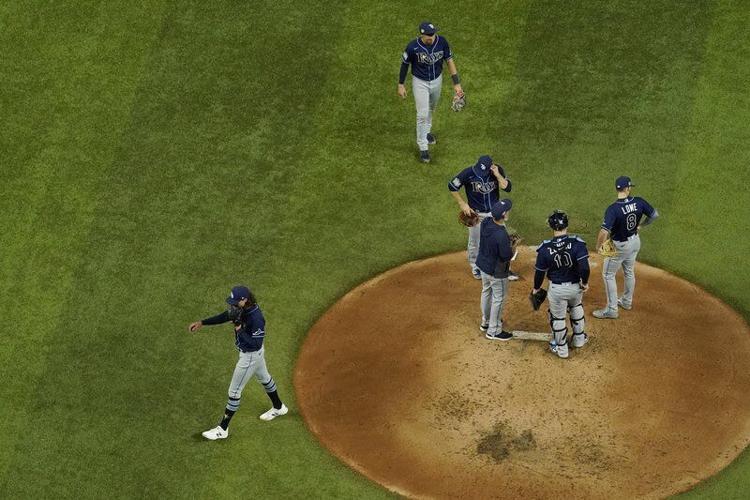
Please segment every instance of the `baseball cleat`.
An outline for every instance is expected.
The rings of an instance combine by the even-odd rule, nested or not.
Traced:
[[[560,358],[565,359],[569,357],[569,352],[567,343],[565,344],[556,345],[556,347],[554,351],[557,355]]]
[[[432,133],[428,133],[426,136],[427,140],[429,145],[433,145],[436,144],[436,138]]]
[[[272,408],[259,416],[260,420],[269,421],[275,419],[276,417],[284,415],[288,413],[288,409],[283,403],[280,409]]]
[[[630,305],[625,305],[622,300],[622,298],[618,298],[617,302],[618,306],[626,310],[631,310],[632,308],[632,304]]]
[[[593,311],[593,317],[600,319],[617,319],[619,316],[617,312],[606,309],[602,309]]]
[[[574,334],[572,338],[572,345],[574,348],[578,348],[582,347],[588,342],[589,338],[587,334],[585,333],[581,333],[579,334]]]
[[[420,161],[424,163],[429,163],[431,160],[430,155],[428,150],[424,150],[420,151]]]
[[[479,326],[480,331],[486,332],[488,330],[489,326],[488,324],[480,324],[480,328]]]
[[[510,273],[509,271],[508,280],[511,281],[518,281],[520,277],[515,273],[511,271]]]
[[[224,439],[228,437],[228,428],[226,431],[219,426],[214,428],[206,431],[202,433],[203,437],[209,440],[213,440]]]
[[[488,339],[493,340],[507,341],[512,339],[513,337],[512,333],[503,330],[503,331],[500,332],[496,334],[492,335],[488,333],[484,336]]]

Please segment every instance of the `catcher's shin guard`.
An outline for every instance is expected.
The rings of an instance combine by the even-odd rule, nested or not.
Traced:
[[[579,334],[585,331],[585,327],[584,310],[581,302],[577,305],[572,307],[568,307],[571,322],[574,335],[575,334]]]
[[[550,310],[548,310],[548,314],[550,325],[553,335],[555,341],[557,345],[562,345],[566,343],[567,339],[567,328],[565,318],[558,318],[553,316]]]

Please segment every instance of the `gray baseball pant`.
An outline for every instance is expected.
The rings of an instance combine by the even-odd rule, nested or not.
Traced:
[[[264,356],[264,347],[259,350],[251,352],[240,352],[238,360],[234,370],[228,393],[229,398],[226,408],[232,411],[237,411],[240,405],[241,394],[246,384],[252,376],[255,376],[259,383],[263,386],[265,391],[269,393],[276,391],[277,387],[267,368]]]
[[[416,141],[420,151],[428,150],[427,134],[430,133],[432,125],[432,114],[438,103],[440,96],[442,81],[442,75],[431,81],[426,81],[413,77],[412,82],[413,93],[416,107]]]
[[[468,234],[467,257],[469,264],[473,273],[477,266],[475,265],[479,250],[480,232],[480,226],[482,221],[491,215],[490,213],[485,212],[476,214],[479,216],[479,223],[472,227],[468,227]]]
[[[497,278],[481,271],[482,283],[481,303],[482,321],[482,325],[489,325],[487,332],[490,336],[500,333],[503,327],[502,320],[503,307],[508,293],[509,280],[506,278]]]
[[[628,307],[632,305],[635,285],[635,264],[637,255],[641,247],[640,236],[636,234],[624,242],[612,241],[617,251],[617,255],[613,257],[609,257],[604,260],[602,271],[607,297],[607,309],[611,311],[617,311],[618,307],[617,303],[618,297],[616,280],[615,276],[618,270],[622,267],[624,276],[624,289],[622,297],[623,304]]]
[[[567,343],[567,337],[566,314],[569,310],[573,333],[578,334],[583,333],[585,328],[584,311],[582,304],[583,291],[578,283],[568,283],[558,284],[550,283],[547,297],[549,301],[549,305],[550,323],[555,343],[561,345]]]

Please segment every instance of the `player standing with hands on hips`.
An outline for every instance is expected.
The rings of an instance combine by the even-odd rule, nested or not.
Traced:
[[[607,306],[603,309],[597,310],[593,312],[594,317],[601,319],[618,319],[618,306],[629,311],[632,307],[635,284],[635,264],[637,255],[641,247],[639,232],[640,228],[653,222],[659,215],[656,209],[642,198],[630,196],[632,186],[631,179],[625,175],[616,179],[615,184],[618,199],[606,209],[603,222],[597,240],[597,249],[601,249],[607,239],[611,236],[617,255],[605,258],[602,270],[607,296]],[[615,275],[622,265],[624,276],[624,291],[622,296],[618,298]],[[646,219],[642,221],[644,215]]]
[[[214,325],[230,322],[234,324],[235,343],[239,356],[228,391],[228,400],[223,418],[218,426],[202,433],[207,440],[227,439],[229,422],[239,407],[242,390],[253,375],[263,387],[274,405],[271,409],[260,415],[261,420],[268,421],[287,413],[288,409],[279,398],[276,385],[267,368],[264,356],[265,319],[253,295],[248,287],[240,285],[232,288],[230,295],[226,300],[229,308],[218,315],[190,324],[189,331],[196,332],[205,325]]]
[[[446,39],[436,34],[439,29],[430,22],[426,21],[420,24],[418,29],[419,37],[408,43],[402,55],[402,62],[399,75],[398,94],[401,98],[406,98],[407,92],[404,84],[410,64],[412,69],[412,87],[415,101],[417,117],[416,126],[416,140],[420,153],[420,160],[425,163],[430,163],[429,144],[436,144],[436,138],[431,132],[433,112],[439,100],[441,90],[443,63],[447,63],[456,95],[460,98],[464,95],[458,74],[450,47]]]
[[[482,279],[476,263],[480,240],[480,227],[483,220],[491,216],[490,210],[499,200],[499,194],[501,189],[506,192],[510,192],[512,188],[511,180],[506,177],[503,167],[495,164],[490,156],[486,155],[480,157],[475,165],[466,168],[457,174],[448,184],[448,188],[463,213],[468,216],[473,212],[479,217],[479,223],[468,228],[467,258],[473,275],[476,279]],[[460,196],[459,191],[462,187],[465,189],[467,202]],[[511,279],[518,277],[510,273]]]
[[[584,240],[575,235],[567,235],[568,218],[566,213],[556,210],[548,218],[548,223],[553,232],[553,239],[544,241],[537,249],[534,283],[532,294],[536,294],[542,286],[545,276],[549,278],[550,284],[547,296],[549,300],[549,320],[553,335],[550,345],[551,350],[561,358],[569,358],[566,319],[566,309],[570,315],[570,319],[573,330],[572,345],[577,348],[583,347],[588,342],[588,336],[584,332],[585,324],[582,300],[583,293],[588,290],[588,282],[590,271],[588,259],[589,255]]]
[[[496,203],[491,210],[491,216],[484,219],[480,225],[480,234],[479,251],[476,263],[481,273],[482,284],[481,303],[482,321],[479,329],[486,332],[486,339],[506,341],[513,338],[512,334],[504,330],[502,317],[503,309],[508,294],[509,282],[508,278],[510,261],[514,252],[505,224],[508,219],[508,213],[512,207],[511,199],[505,199]]]

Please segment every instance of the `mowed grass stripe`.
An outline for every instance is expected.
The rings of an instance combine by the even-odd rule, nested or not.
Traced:
[[[300,143],[315,115],[303,122],[289,101],[313,107],[319,94],[301,79],[301,74],[315,82],[325,78],[328,36],[339,32],[334,24],[329,31],[306,36],[310,19],[323,24],[326,10],[315,4],[317,15],[279,8],[265,11],[268,17],[221,8],[175,5],[169,9],[137,98],[126,140],[107,181],[110,189],[119,195],[98,207],[85,247],[87,258],[75,274],[75,292],[63,315],[65,325],[79,318],[107,318],[87,325],[86,334],[67,328],[60,331],[55,357],[73,360],[75,369],[56,380],[57,395],[45,399],[46,410],[27,437],[32,442],[46,442],[44,449],[30,449],[13,467],[24,492],[41,492],[27,476],[35,463],[52,464],[65,475],[60,492],[77,487],[80,495],[94,497],[116,490],[120,496],[181,496],[187,493],[208,497],[236,495],[234,474],[246,493],[267,496],[278,488],[281,462],[298,471],[309,465],[303,453],[288,454],[304,443],[313,450],[311,437],[293,416],[281,425],[296,426],[297,434],[288,434],[281,426],[275,434],[261,428],[256,416],[269,402],[252,381],[235,424],[240,430],[223,448],[196,438],[197,433],[216,421],[225,402],[226,388],[236,356],[228,329],[208,330],[193,338],[183,330],[188,321],[217,311],[229,285],[238,280],[252,280],[263,294],[264,274],[284,273],[266,261],[280,245],[273,225],[261,224],[290,203],[284,190],[289,176],[284,166],[295,144]],[[328,458],[330,480],[322,484],[316,470],[288,486],[301,494],[313,487],[336,496],[350,496],[350,488],[379,490],[351,474],[355,484],[338,475],[341,465],[318,450],[319,457]],[[243,457],[263,457],[250,476]],[[273,117],[256,104],[265,100],[280,112]],[[299,54],[305,55],[305,63],[279,64]],[[242,470],[224,467],[227,457]],[[270,50],[257,51],[260,38]],[[42,381],[54,373],[51,364]],[[290,395],[291,384],[280,384]]]
[[[750,11],[744,2],[727,2],[717,5],[707,48],[705,71],[701,75],[689,143],[684,149],[678,179],[674,186],[676,200],[669,215],[674,221],[668,228],[664,237],[669,243],[662,247],[663,260],[681,274],[711,290],[738,310],[750,321],[750,294],[748,290],[744,259],[747,236],[750,230],[747,214],[749,208],[750,162],[750,133],[747,125],[750,121],[750,98],[747,91],[747,83],[750,78],[750,50],[746,41],[747,28],[750,24]],[[746,450],[725,470],[679,498],[694,499],[745,499],[750,488],[750,453]],[[706,335],[713,335],[717,342],[722,342],[722,332],[706,331]],[[715,384],[731,384],[732,380],[716,380]]]
[[[746,285],[747,273],[738,272],[745,268],[743,237],[750,229],[750,222],[746,215],[750,202],[747,187],[750,183],[750,151],[747,146],[750,141],[750,101],[746,85],[750,72],[750,50],[740,34],[750,20],[750,11],[738,5],[723,4],[716,6],[716,17],[708,44],[704,71],[699,76],[698,97],[693,107],[689,140],[682,150],[677,178],[670,187],[675,199],[667,216],[672,220],[664,232],[660,255],[667,266],[691,280],[707,287],[750,319],[750,294]]]
[[[28,441],[29,427],[54,404],[57,379],[69,369],[69,360],[59,358],[59,332],[63,328],[80,337],[81,317],[66,325],[60,321],[73,285],[72,276],[82,259],[83,245],[97,204],[107,187],[104,177],[113,160],[129,113],[145,54],[159,23],[161,3],[153,3],[148,8],[120,10],[114,6],[94,4],[68,5],[8,4],[3,11],[3,45],[14,49],[6,51],[0,73],[6,85],[3,93],[3,136],[4,166],[0,173],[0,209],[3,214],[1,266],[5,291],[0,302],[2,318],[11,326],[12,334],[0,336],[0,377],[5,381],[0,388],[0,414],[5,430],[0,438],[0,491],[11,498],[33,483],[41,491],[49,492],[59,479],[55,462],[38,474],[38,465],[30,468],[34,481],[20,479],[16,466],[48,445],[47,441]],[[53,433],[59,430],[58,421],[51,421],[46,431]]]
[[[593,246],[605,207],[615,199],[614,179],[623,173],[631,176],[640,184],[637,192],[657,204],[665,204],[661,186],[674,178],[681,145],[686,139],[696,78],[702,63],[706,33],[710,19],[706,8],[700,4],[659,6],[628,2],[613,2],[605,10],[594,4],[582,4],[575,10],[566,5],[535,2],[531,10],[520,50],[513,91],[503,102],[491,106],[490,114],[496,118],[487,124],[497,140],[497,148],[518,162],[510,171],[516,187],[511,195],[518,204],[511,216],[530,244],[547,237],[546,216],[555,208],[567,210],[571,218],[571,231],[579,233]]]

